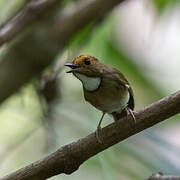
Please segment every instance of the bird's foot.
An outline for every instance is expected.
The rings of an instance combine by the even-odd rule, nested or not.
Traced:
[[[131,117],[132,117],[135,124],[136,124],[136,120],[133,110],[132,110],[128,107],[124,108],[126,109],[127,115],[131,115]]]
[[[100,137],[100,134],[102,130],[101,127],[98,127],[95,133],[96,138],[99,143],[102,144],[102,141]]]

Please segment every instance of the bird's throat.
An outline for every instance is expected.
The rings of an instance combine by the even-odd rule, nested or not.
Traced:
[[[74,74],[82,83],[84,88],[88,91],[94,91],[98,89],[101,83],[101,78],[99,77],[89,77],[83,74],[78,73],[74,73]]]

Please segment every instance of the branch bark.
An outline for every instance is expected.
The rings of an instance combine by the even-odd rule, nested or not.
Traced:
[[[150,177],[146,180],[180,180],[180,176],[166,175],[165,175],[162,173],[156,173],[154,174]]]
[[[43,180],[61,173],[70,174],[74,172],[78,169],[80,165],[90,158],[117,143],[124,140],[133,135],[138,133],[143,130],[148,128],[180,112],[180,91],[177,92],[158,101],[154,103],[139,111],[135,112],[136,120],[136,125],[131,116],[129,116],[109,125],[102,129],[101,138],[104,144],[99,144],[96,138],[94,132],[86,137],[81,139],[77,141],[62,147],[52,154],[17,171],[11,174],[0,179],[1,180],[38,180]]]

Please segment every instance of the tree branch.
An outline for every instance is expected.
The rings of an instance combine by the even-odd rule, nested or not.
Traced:
[[[0,46],[2,46],[2,45],[10,40],[15,37],[15,35],[21,32],[36,19],[43,13],[49,9],[53,8],[53,6],[57,4],[58,0],[31,0],[23,9],[14,16],[7,20],[7,22],[3,23],[0,27]]]
[[[135,112],[136,120],[136,124],[134,124],[131,116],[129,116],[109,125],[102,129],[101,136],[100,134],[103,144],[99,144],[96,138],[94,132],[86,137],[79,140],[68,145],[62,147],[52,154],[19,170],[11,174],[0,179],[1,180],[10,180],[14,179],[19,180],[43,180],[45,179],[61,173],[70,174],[76,171],[79,167],[84,162],[91,157],[99,153],[117,143],[124,140],[131,136],[160,122],[180,112],[180,91],[177,92],[154,103],[141,110]]]
[[[156,173],[154,174],[150,177],[146,180],[180,180],[180,176],[166,175],[165,175],[162,173]]]

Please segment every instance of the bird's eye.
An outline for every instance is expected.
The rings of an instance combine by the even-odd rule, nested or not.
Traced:
[[[85,58],[87,59],[84,59],[84,62],[86,65],[90,65],[91,63],[89,58]]]

